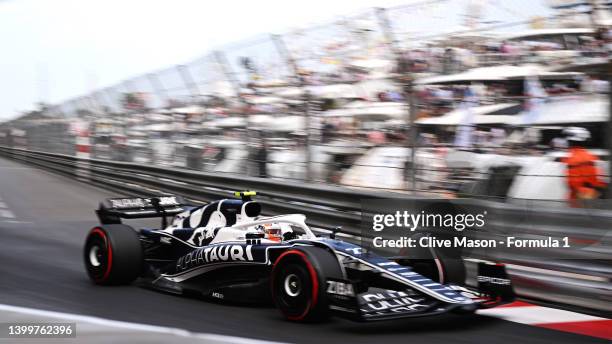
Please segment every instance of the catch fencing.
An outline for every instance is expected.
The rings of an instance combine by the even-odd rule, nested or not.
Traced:
[[[349,81],[356,76],[347,76],[342,70],[353,60],[387,58],[395,51],[405,51],[426,47],[425,43],[446,37],[452,40],[453,34],[467,35],[493,31],[498,33],[527,28],[531,26],[542,27],[548,22],[563,18],[565,14],[553,14],[544,8],[536,8],[528,1],[519,1],[511,9],[498,3],[487,9],[486,18],[481,8],[464,7],[464,1],[446,0],[424,0],[389,8],[374,8],[347,15],[329,22],[298,29],[282,34],[264,34],[251,39],[226,45],[192,61],[124,80],[118,83],[48,107],[45,111],[50,115],[59,115],[65,117],[82,117],[88,115],[107,116],[154,110],[173,106],[205,103],[210,95],[238,98],[249,84],[265,87],[282,84],[300,86],[300,79],[313,83],[336,83]],[[432,72],[443,71],[438,62],[432,64]],[[467,68],[459,63],[457,69]],[[460,25],[465,29],[456,31]],[[466,16],[474,20],[464,20]],[[484,55],[483,59],[491,60]]]
[[[268,176],[279,180],[319,182],[357,187],[407,191],[423,194],[444,194],[457,192],[443,184],[445,177],[462,174],[439,165],[438,152],[453,145],[452,140],[437,145],[419,142],[421,128],[414,121],[421,116],[437,116],[428,100],[413,96],[409,83],[426,74],[449,74],[484,66],[507,66],[529,62],[563,69],[567,62],[593,62],[599,59],[607,61],[607,52],[582,47],[568,56],[548,55],[530,51],[502,52],[495,45],[473,44],[475,38],[492,37],[528,28],[542,28],[553,22],[562,23],[575,17],[571,14],[550,11],[527,0],[514,1],[512,5],[492,1],[486,11],[475,2],[464,9],[465,1],[445,0],[422,0],[391,8],[373,8],[281,34],[263,34],[248,40],[222,46],[192,61],[134,77],[61,103],[48,106],[38,113],[0,125],[0,145],[73,155],[79,131],[86,127],[92,140],[91,156],[95,158],[184,168],[209,172],[229,173],[253,176],[260,175],[261,163],[267,164]],[[352,137],[341,146],[325,145],[325,126],[330,120],[324,112],[349,96],[353,99],[368,98],[363,106],[390,105],[394,117],[384,129],[390,138],[384,143],[376,142],[377,128],[368,128],[369,132],[353,136],[354,128],[338,129],[337,137]],[[267,158],[257,157],[257,147],[268,134],[257,121],[261,114],[270,116],[273,124],[284,129],[283,135],[273,136],[275,152],[268,152]],[[407,149],[387,159],[392,163],[354,161],[355,156],[371,148],[384,145]],[[378,169],[376,173],[386,176],[371,184],[339,180],[348,167]],[[218,142],[229,138],[192,125],[224,120],[219,128],[241,144],[238,149],[219,146]],[[496,95],[483,100],[483,104],[507,103],[519,108],[528,98]],[[366,83],[389,98],[383,102],[359,88],[342,87]],[[461,99],[449,98],[433,102],[447,110],[461,107]],[[177,115],[189,107],[197,107],[198,116]],[[156,122],[155,117],[163,113],[164,118],[177,117],[172,123]],[[325,98],[312,90],[329,86]],[[283,98],[277,103],[257,103],[266,98]],[[400,61],[411,60],[411,67],[402,70]],[[333,160],[320,156],[330,151],[335,154]],[[218,168],[220,156],[224,158],[224,169]],[[420,153],[428,159],[419,166]],[[289,158],[285,151],[298,152]],[[382,181],[397,180],[393,186]],[[296,117],[285,123],[280,118]],[[191,144],[193,138],[199,140],[199,144]],[[293,125],[297,130],[286,129]]]

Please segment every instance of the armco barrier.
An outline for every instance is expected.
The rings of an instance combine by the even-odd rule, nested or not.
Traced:
[[[589,243],[584,249],[569,251],[550,249],[549,259],[534,259],[532,254],[526,255],[509,249],[479,250],[470,252],[470,258],[496,260],[510,264],[510,270],[514,277],[517,290],[522,296],[603,312],[612,312],[612,237],[609,233],[612,226],[612,211],[599,209],[580,209],[532,207],[529,201],[512,204],[472,199],[464,199],[457,202],[462,206],[487,210],[491,217],[486,233],[479,233],[478,237],[495,238],[511,235],[521,238],[532,238],[545,235],[567,236],[576,242]],[[423,209],[444,200],[430,199],[397,193],[357,190],[333,186],[307,184],[296,182],[289,184],[282,181],[233,175],[208,173],[104,160],[88,159],[90,170],[89,182],[123,194],[140,195],[153,195],[162,192],[180,194],[195,202],[204,202],[227,197],[234,190],[257,190],[260,195],[258,199],[268,214],[301,213],[306,215],[310,226],[326,229],[342,226],[341,233],[350,235],[353,239],[361,237],[361,202],[365,199],[396,199],[400,201],[410,200]],[[72,156],[13,148],[0,146],[0,155],[19,160],[63,175],[78,176],[77,168],[83,160]]]

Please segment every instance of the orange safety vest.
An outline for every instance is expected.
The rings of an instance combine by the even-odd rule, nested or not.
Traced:
[[[577,206],[576,200],[581,199],[597,198],[598,194],[596,188],[603,188],[606,184],[599,177],[600,173],[596,165],[597,157],[592,154],[585,149],[580,147],[573,147],[569,149],[569,156],[563,160],[567,165],[567,181],[570,192],[568,198],[572,206]]]

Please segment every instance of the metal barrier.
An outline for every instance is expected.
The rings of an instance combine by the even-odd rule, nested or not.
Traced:
[[[568,251],[548,249],[549,258],[535,259],[534,250],[521,251],[506,249],[468,251],[468,258],[502,261],[508,264],[519,295],[600,312],[612,312],[612,263],[612,236],[610,232],[612,221],[612,211],[599,209],[546,208],[534,207],[527,201],[522,205],[471,199],[463,199],[456,202],[456,206],[488,211],[491,219],[486,232],[478,233],[476,237],[497,239],[509,234],[521,238],[536,238],[544,235],[567,236],[584,245],[582,249]],[[307,216],[309,225],[326,230],[342,225],[341,233],[349,240],[359,240],[363,237],[362,226],[362,201],[367,200],[396,199],[400,202],[412,202],[420,210],[447,202],[443,199],[416,197],[400,193],[363,191],[331,186],[314,185],[296,182],[288,184],[261,178],[231,176],[88,158],[89,164],[78,164],[83,160],[72,156],[13,148],[0,146],[0,156],[11,158],[71,177],[84,175],[77,170],[85,166],[89,169],[88,182],[120,193],[138,195],[154,195],[163,192],[179,194],[194,202],[201,203],[227,197],[231,191],[251,189],[259,191],[258,201],[263,205],[266,214],[301,213]]]

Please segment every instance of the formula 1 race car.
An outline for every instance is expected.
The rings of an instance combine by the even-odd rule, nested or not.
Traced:
[[[179,196],[162,196],[150,198],[114,198],[103,201],[97,211],[101,224],[90,230],[85,243],[84,258],[87,272],[94,283],[101,285],[128,284],[136,280],[146,286],[172,293],[203,296],[236,302],[251,302],[272,301],[287,319],[295,321],[317,321],[331,314],[359,321],[366,321],[435,315],[448,312],[472,312],[480,308],[488,308],[513,301],[514,294],[504,266],[487,262],[478,263],[478,288],[471,288],[465,285],[465,269],[462,261],[448,258],[432,249],[429,259],[404,257],[384,258],[354,244],[336,239],[334,232],[328,237],[317,237],[307,225],[305,216],[298,214],[267,217],[261,216],[261,204],[251,199],[255,192],[237,192],[238,199],[224,199],[201,206],[188,206]],[[136,229],[121,223],[123,219],[148,218],[162,217],[161,229]],[[169,216],[174,216],[170,224],[165,219]]]

